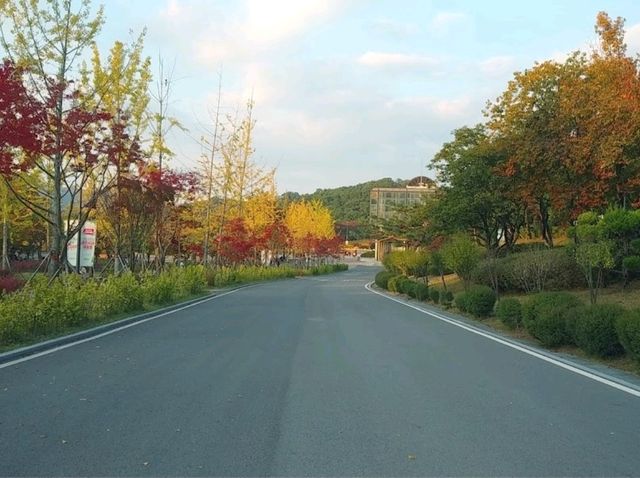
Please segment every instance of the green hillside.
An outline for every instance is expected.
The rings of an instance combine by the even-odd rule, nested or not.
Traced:
[[[399,179],[384,178],[378,180],[370,181],[350,186],[346,186],[330,189],[319,189],[310,194],[301,194],[293,192],[284,193],[280,199],[284,201],[289,201],[302,199],[309,200],[320,200],[325,206],[331,210],[336,223],[349,222],[354,221],[362,225],[368,224],[369,220],[369,197],[371,189],[377,187],[402,187],[406,185],[408,181]]]

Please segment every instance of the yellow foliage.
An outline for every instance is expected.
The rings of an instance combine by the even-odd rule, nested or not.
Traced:
[[[334,223],[331,213],[321,202],[316,200],[309,202],[305,201],[293,202],[287,208],[285,214],[285,224],[295,243],[299,244],[309,237],[319,239],[331,239],[335,236]]]

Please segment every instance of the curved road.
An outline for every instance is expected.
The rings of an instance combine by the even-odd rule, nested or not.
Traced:
[[[363,285],[372,279],[375,268],[360,267],[342,274],[258,285],[88,342],[0,369],[0,475],[108,475],[112,476],[309,475],[525,475],[624,476],[640,474],[640,398],[615,389],[368,292]]]

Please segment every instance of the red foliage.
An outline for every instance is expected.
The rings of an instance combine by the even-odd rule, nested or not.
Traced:
[[[25,169],[30,155],[39,151],[41,139],[46,118],[43,104],[35,100],[28,92],[22,81],[22,70],[18,68],[10,61],[5,61],[0,68],[0,174],[9,175],[18,170]],[[26,158],[13,154],[16,147],[26,153]]]
[[[218,252],[219,256],[229,263],[239,263],[244,261],[250,257],[256,244],[256,239],[252,237],[241,218],[237,218],[228,222],[224,227],[222,233],[217,237],[218,245]]]
[[[292,240],[288,229],[282,221],[277,221],[265,227],[261,237],[257,239],[257,247],[261,249],[265,249],[273,251],[280,251],[284,250],[290,246]]]
[[[5,294],[13,292],[23,287],[25,281],[14,276],[10,275],[6,275],[4,276],[0,276],[0,292]]]

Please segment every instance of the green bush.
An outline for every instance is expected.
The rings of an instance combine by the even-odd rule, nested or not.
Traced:
[[[490,316],[493,311],[496,299],[496,293],[489,287],[480,285],[472,286],[467,293],[467,304],[468,312],[479,318],[484,318]]]
[[[366,251],[361,254],[361,258],[374,258],[375,256],[375,251],[371,250],[367,250],[369,251]]]
[[[417,300],[424,301],[428,300],[430,291],[429,287],[426,284],[422,283],[416,283],[415,290],[415,297]]]
[[[415,299],[416,297],[416,290],[418,283],[417,283],[413,281],[410,281],[403,284],[403,293],[407,294],[410,298]]]
[[[375,282],[377,286],[383,289],[388,289],[388,281],[396,275],[391,272],[387,271],[382,271],[375,275]]]
[[[546,346],[555,347],[572,343],[571,323],[575,318],[576,310],[580,310],[583,305],[579,299],[569,293],[559,292],[549,292],[536,294],[523,304],[522,311],[523,322],[527,331]]]
[[[433,288],[429,290],[429,300],[435,303],[437,305],[440,299],[440,291],[436,289]]]
[[[569,289],[584,286],[585,284],[582,274],[570,250],[566,248],[559,248],[551,249],[538,247],[516,253],[512,253],[504,257],[496,259],[485,259],[476,266],[472,274],[472,279],[474,283],[493,287],[492,275],[495,275],[499,290],[505,292],[523,292],[527,293]]]
[[[141,280],[144,303],[151,305],[163,305],[172,301],[174,297],[175,289],[173,281],[169,274],[158,274],[148,273],[142,276],[142,282]]]
[[[627,354],[637,362],[640,364],[640,309],[625,312],[617,321],[616,326],[616,330],[619,340]]]
[[[394,292],[402,294],[408,294],[409,289],[410,289],[413,282],[405,276],[399,275],[391,278],[388,283],[388,289],[390,292]]]
[[[516,298],[505,298],[498,301],[496,308],[496,317],[506,326],[511,329],[515,329],[520,327],[522,323],[522,305]]]
[[[573,329],[575,343],[587,353],[601,357],[606,357],[620,355],[624,351],[616,331],[616,323],[623,315],[625,311],[622,307],[614,304],[598,304],[585,308],[580,315],[577,316],[575,325]]]
[[[456,294],[454,299],[454,303],[457,308],[462,312],[469,312],[469,296],[467,292],[461,292],[457,294]]]
[[[451,291],[444,291],[440,293],[440,304],[444,305],[446,307],[450,307],[454,299],[453,294]]]
[[[388,288],[387,286],[388,291],[393,292],[399,292],[399,286],[400,288],[399,281],[401,280],[402,276],[398,275],[393,275],[388,281]]]

